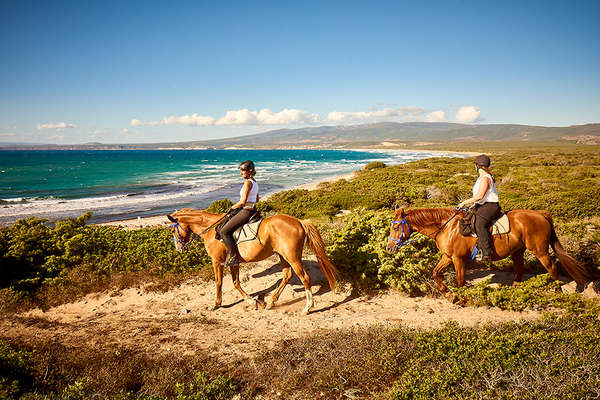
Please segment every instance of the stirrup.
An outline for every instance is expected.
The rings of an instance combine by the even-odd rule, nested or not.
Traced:
[[[474,260],[479,261],[483,261],[483,253],[481,249],[477,249],[477,251],[475,255]]]

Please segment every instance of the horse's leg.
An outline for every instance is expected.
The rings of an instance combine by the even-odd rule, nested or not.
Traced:
[[[549,246],[549,242],[547,240],[543,240],[538,243],[534,241],[531,243],[526,242],[527,248],[531,253],[533,253],[554,280],[558,280],[558,272],[557,267],[550,255],[548,250]]]
[[[307,315],[314,304],[311,289],[311,280],[309,274],[305,270],[300,259],[294,260],[289,260],[289,262],[296,273],[304,285],[306,298],[306,307],[302,310],[302,314]]]
[[[512,286],[517,286],[519,282],[521,282],[523,276],[524,270],[524,255],[525,249],[520,249],[515,252],[511,255],[512,261],[513,259],[514,271],[515,277]]]
[[[452,256],[452,262],[454,265],[457,276],[457,285],[459,288],[465,286],[465,269],[466,263],[464,258],[457,256]],[[466,303],[466,299],[461,299],[460,301],[454,293],[448,293],[444,295],[447,299],[453,303],[458,302],[459,305],[463,305]]]
[[[446,298],[446,294],[448,290],[446,286],[443,282],[440,275],[442,270],[449,266],[452,262],[451,258],[443,254],[442,257],[436,266],[433,272],[433,277],[439,289]]]
[[[242,296],[245,301],[257,309],[258,304],[257,300],[252,298],[245,292],[241,286],[239,276],[239,265],[235,265],[230,267],[231,277],[232,275],[232,281],[234,286]]]
[[[548,252],[545,253],[547,254],[538,254],[534,253],[534,254],[549,273],[553,280],[558,280],[558,272],[557,267],[554,261]]]
[[[280,255],[280,264],[282,268],[282,280],[279,286],[273,294],[272,293],[271,299],[267,304],[267,309],[272,308],[277,300],[278,300],[281,293],[284,288],[288,283],[293,276],[292,272],[292,268],[290,264]]]
[[[221,264],[223,257],[219,256],[213,258],[213,264],[215,279],[216,292],[215,303],[213,309],[217,309],[221,306],[222,302],[222,288],[223,268]]]

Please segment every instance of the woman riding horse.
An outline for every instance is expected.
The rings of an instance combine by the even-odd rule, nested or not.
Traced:
[[[245,160],[238,167],[241,175],[245,181],[240,191],[240,200],[232,206],[230,212],[233,216],[220,230],[219,232],[227,248],[227,260],[225,264],[228,267],[239,265],[240,259],[238,249],[233,234],[237,229],[249,221],[252,216],[256,211],[255,205],[259,199],[258,189],[260,188],[254,178],[256,173],[254,163],[250,160]]]
[[[485,261],[491,261],[493,252],[492,246],[493,242],[489,228],[496,219],[501,216],[501,209],[499,205],[498,191],[495,185],[495,181],[490,173],[489,168],[491,163],[490,158],[486,155],[482,154],[475,158],[475,166],[479,176],[474,185],[472,190],[473,196],[459,204],[457,208],[462,208],[468,205],[472,204],[476,214],[475,227],[476,234],[479,240],[479,251],[475,259]]]

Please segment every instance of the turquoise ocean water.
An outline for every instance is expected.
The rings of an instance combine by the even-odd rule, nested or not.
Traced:
[[[236,165],[249,158],[255,162],[262,196],[270,193],[353,171],[372,161],[382,161],[389,165],[440,155],[430,152],[372,150],[366,151],[338,150],[188,150],[81,151],[0,151],[0,224],[8,224],[18,219],[33,216],[54,220],[79,215],[87,211],[93,211],[92,223],[168,213],[182,207],[205,208],[215,199],[226,198],[236,201],[242,182]],[[445,153],[444,156],[462,156],[454,153]]]

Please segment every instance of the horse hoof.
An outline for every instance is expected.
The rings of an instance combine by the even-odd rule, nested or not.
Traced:
[[[249,307],[255,310],[258,310],[259,307],[264,308],[264,302],[261,300],[257,298],[247,298],[246,301]]]
[[[272,302],[268,302],[267,304],[266,302],[265,309],[269,310],[273,308],[274,307],[274,303]]]
[[[261,299],[257,299],[256,302],[257,307],[263,309],[267,308],[267,304],[262,300]]]
[[[220,308],[221,307],[220,303],[219,305],[216,304],[211,307],[209,307],[210,312],[211,311],[214,311]]]
[[[454,304],[455,303],[458,301],[458,297],[453,293],[448,293],[444,295],[448,301]]]
[[[512,283],[512,287],[518,287],[520,283],[521,282],[515,281]]]
[[[301,314],[304,315],[308,315],[310,313],[310,309],[306,309],[306,308],[302,310]]]

